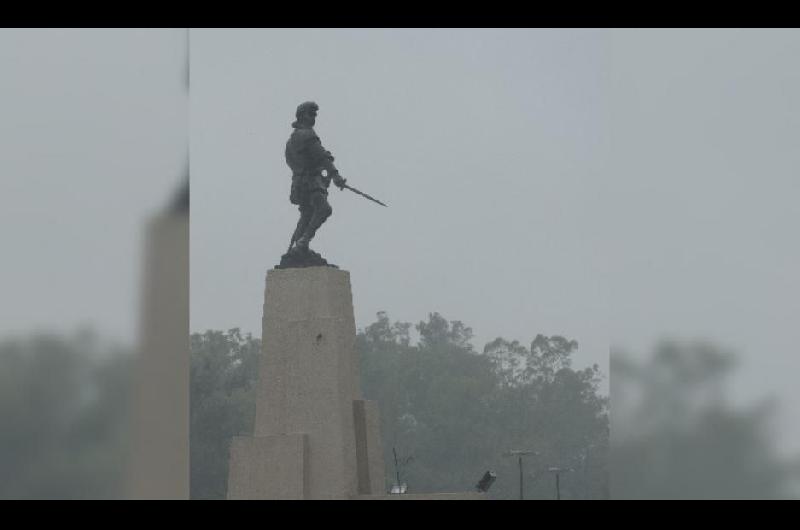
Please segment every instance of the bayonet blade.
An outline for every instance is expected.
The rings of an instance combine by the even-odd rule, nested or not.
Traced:
[[[389,207],[386,204],[379,200],[361,191],[346,184],[343,184],[343,188],[349,189],[351,191],[364,197],[381,205],[385,207]]]

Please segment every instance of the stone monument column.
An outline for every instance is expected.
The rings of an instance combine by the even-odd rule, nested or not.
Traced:
[[[384,467],[376,403],[362,400],[360,388],[360,370],[355,344],[356,333],[349,272],[330,267],[308,267],[285,269],[273,269],[267,272],[262,327],[262,347],[257,394],[254,437],[236,437],[231,444],[228,499],[348,499],[360,495],[382,494],[385,490]]]

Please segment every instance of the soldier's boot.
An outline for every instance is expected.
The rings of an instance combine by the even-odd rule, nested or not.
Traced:
[[[301,208],[301,216],[298,222],[292,238],[294,242],[293,246],[290,249],[293,253],[294,251],[301,252],[308,249],[308,240],[305,240],[302,244],[299,243],[310,222],[313,216],[313,209],[309,208]],[[298,247],[298,244],[302,245]]]
[[[314,212],[302,236],[296,242],[299,251],[310,251],[309,244],[319,228],[327,219],[332,213],[332,209],[324,194],[316,194],[313,200]]]
[[[302,236],[296,240],[294,245],[291,251],[297,253],[302,253],[310,251],[309,246],[310,240],[306,236]]]

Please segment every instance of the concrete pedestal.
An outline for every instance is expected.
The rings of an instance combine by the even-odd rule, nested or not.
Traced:
[[[228,487],[228,499],[261,499],[294,500],[308,498],[308,440],[305,434],[253,437],[237,437],[232,440],[229,468],[230,481]]]
[[[228,499],[265,499],[288,498],[319,499],[348,499],[360,494],[379,494],[385,491],[384,467],[377,407],[361,398],[359,365],[355,345],[355,328],[349,272],[328,267],[270,270],[267,274],[262,329],[262,353],[257,394],[254,438],[236,438],[231,447]]]

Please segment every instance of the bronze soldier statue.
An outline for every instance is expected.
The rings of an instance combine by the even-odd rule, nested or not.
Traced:
[[[328,265],[326,261],[318,254],[309,249],[309,244],[320,227],[332,213],[332,209],[327,199],[329,185],[331,181],[343,190],[346,180],[341,176],[333,163],[334,156],[322,146],[320,139],[313,129],[319,107],[316,103],[308,101],[298,105],[296,112],[296,121],[291,125],[294,129],[286,145],[285,155],[287,163],[292,171],[292,180],[290,202],[299,206],[300,218],[291,240],[288,252],[283,256],[280,267]]]
[[[336,266],[330,264],[320,255],[309,248],[309,244],[320,227],[332,213],[332,209],[327,199],[329,185],[331,181],[341,189],[347,189],[376,203],[386,207],[386,204],[363,192],[346,184],[346,180],[341,176],[333,163],[334,157],[330,152],[324,149],[319,138],[313,129],[319,107],[316,103],[309,101],[298,105],[296,112],[296,121],[291,125],[294,129],[286,145],[285,155],[287,163],[292,171],[292,180],[290,202],[299,206],[300,218],[291,239],[289,249],[276,268],[283,268],[317,266]]]

